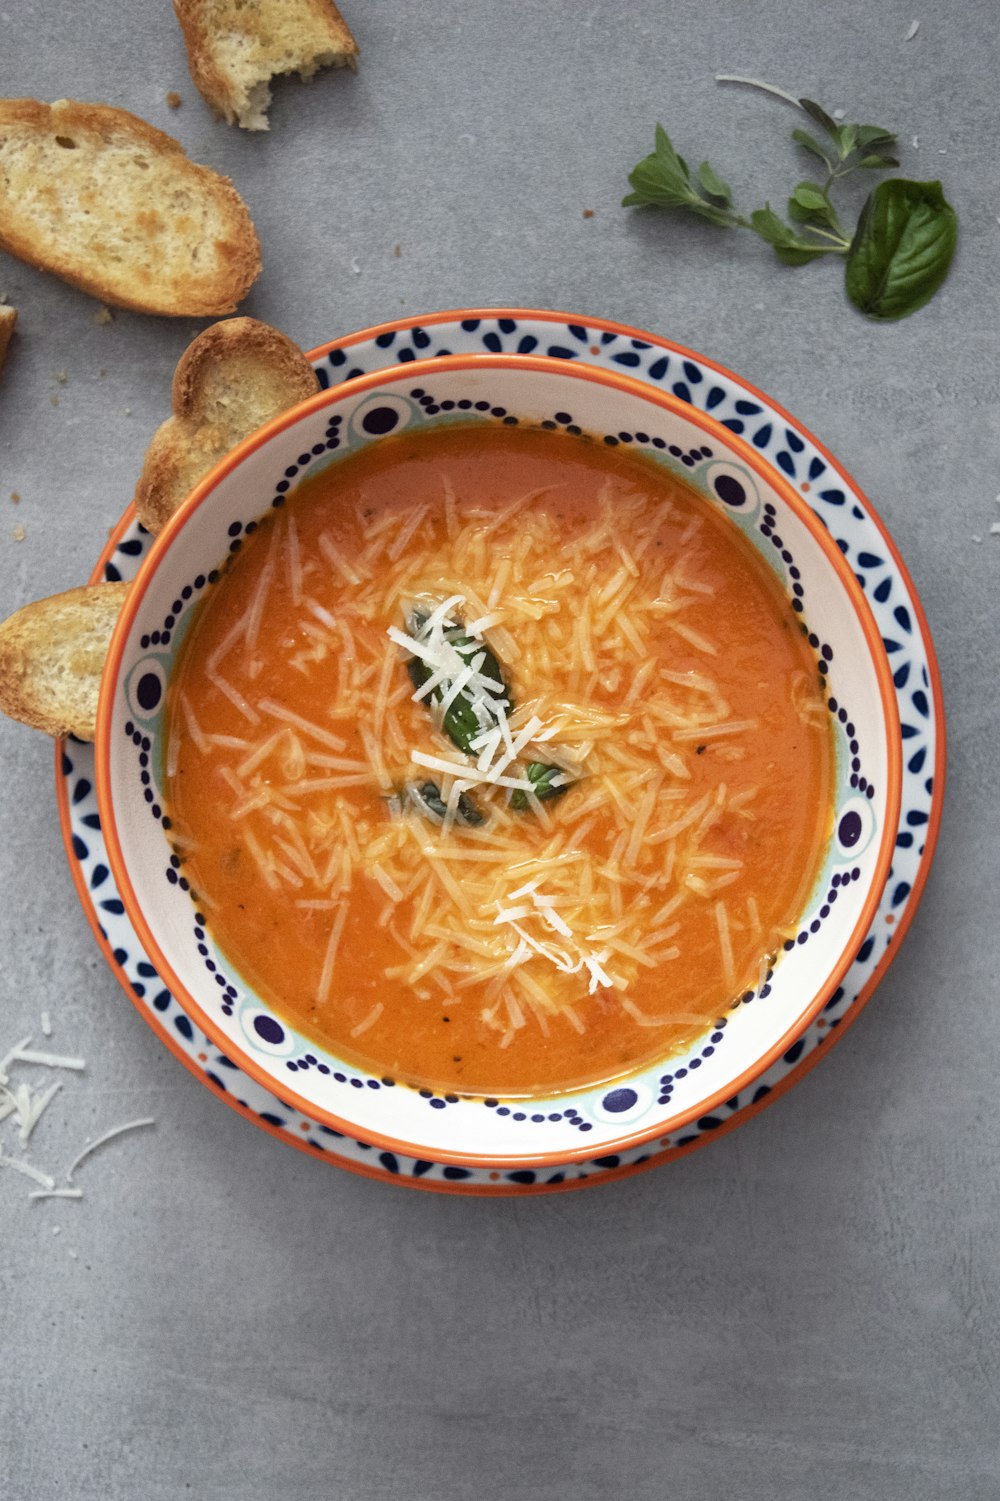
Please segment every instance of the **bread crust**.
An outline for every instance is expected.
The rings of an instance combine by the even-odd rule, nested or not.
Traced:
[[[0,710],[10,717],[53,736],[71,734],[84,741],[95,739],[100,682],[112,633],[129,587],[125,582],[109,582],[72,589],[29,604],[0,624]]]
[[[149,445],[134,499],[140,522],[153,534],[159,531],[197,482],[239,442],[276,415],[319,391],[318,377],[298,346],[283,333],[255,319],[240,317],[212,325],[197,336],[178,362],[172,385],[172,416],[159,427]]]
[[[3,303],[0,307],[0,373],[3,368],[9,343],[14,332],[17,320],[17,309]]]
[[[102,302],[142,312],[171,316],[214,316],[233,311],[261,272],[260,247],[250,214],[230,179],[189,160],[179,142],[130,112],[105,105],[62,100],[49,105],[33,99],[0,99],[0,169],[0,228],[0,247],[37,268],[51,272]],[[189,256],[186,271],[180,263],[191,243],[192,230],[202,235],[198,268]],[[199,213],[218,227],[206,238],[195,222]],[[16,171],[18,152],[31,152],[30,170]],[[82,183],[80,164],[93,169]]]
[[[232,0],[174,0],[174,8],[183,34],[192,79],[211,109],[228,122],[250,129],[268,129],[265,113],[271,98],[265,84],[276,75],[298,72],[306,79],[322,66],[345,66],[355,69],[359,50],[349,28],[333,0],[257,0],[252,4],[233,5]],[[240,59],[225,56],[225,42],[239,36],[242,44]],[[276,46],[271,36],[279,19],[285,47]],[[262,84],[264,98],[253,97]]]

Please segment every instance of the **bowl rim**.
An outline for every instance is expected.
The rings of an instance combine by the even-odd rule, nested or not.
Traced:
[[[153,934],[133,888],[119,838],[111,786],[111,722],[122,660],[136,614],[161,560],[189,520],[225,478],[256,451],[312,413],[388,384],[426,380],[442,370],[522,369],[564,376],[621,391],[682,418],[740,455],[740,459],[783,498],[823,551],[848,597],[861,626],[876,678],[887,739],[886,816],[873,876],[859,916],[826,979],[779,1039],[731,1082],[666,1119],[599,1144],[603,1155],[625,1151],[674,1132],[740,1093],[770,1068],[809,1026],[839,986],[873,920],[889,876],[901,805],[902,751],[898,710],[890,667],[874,617],[857,580],[829,532],[783,475],[774,470],[746,440],[668,391],[655,390],[624,373],[547,356],[506,354],[464,354],[434,357],[368,373],[321,391],[277,415],[233,448],[193,488],[156,538],[133,580],[114,628],[102,674],[95,741],[95,766],[98,801],[109,862],[130,922],[157,971],[201,1030],[222,1052],[235,1054],[241,1068],[264,1089],[278,1091],[306,1117],[355,1138],[361,1133],[372,1145],[408,1156],[424,1152],[425,1146],[363,1127],[302,1097],[269,1072],[218,1025],[180,980]],[[485,1166],[552,1166],[591,1159],[594,1144],[545,1152],[478,1153],[434,1146],[433,1157],[445,1164]]]

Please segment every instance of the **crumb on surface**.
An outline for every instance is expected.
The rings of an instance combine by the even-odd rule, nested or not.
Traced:
[[[114,320],[110,309],[106,306],[102,306],[94,316],[94,322],[99,325],[105,325],[109,324]]]
[[[58,394],[52,393],[49,398],[50,404],[54,407],[59,407],[60,401]]]
[[[12,529],[12,534],[13,540],[17,543],[24,542],[26,534],[24,526],[20,524],[16,524]]]
[[[10,494],[10,499],[12,504],[16,505],[20,503],[21,499],[20,493],[17,491],[12,491]]]
[[[591,209],[585,208],[582,212],[582,217],[585,219],[589,219],[594,217],[595,211]]]
[[[53,378],[58,384],[62,385],[66,384],[68,379],[67,372],[64,370],[58,370],[53,373]]]
[[[132,416],[132,409],[129,405],[123,408],[123,415],[128,416]]]
[[[398,258],[402,256],[402,248],[401,244],[397,243],[394,248],[394,256]]]
[[[182,97],[178,92],[171,90],[166,93],[165,98],[167,104],[170,109],[175,109],[179,108],[182,102]]]

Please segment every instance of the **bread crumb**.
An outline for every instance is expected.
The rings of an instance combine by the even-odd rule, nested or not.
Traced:
[[[19,504],[21,499],[20,493],[16,491],[12,491],[10,494],[11,503],[15,505]]]
[[[402,256],[402,249],[401,244],[397,243],[394,248],[394,256],[398,258]]]
[[[13,540],[17,543],[24,542],[26,534],[24,526],[20,524],[16,524],[12,530],[12,534]]]
[[[59,396],[54,393],[50,395],[50,404],[54,407],[58,407],[60,403]]]
[[[99,325],[105,325],[110,324],[113,320],[113,316],[110,310],[107,306],[102,306],[94,316],[93,321]]]
[[[582,216],[585,220],[594,217],[595,211],[591,209],[584,209],[582,212]]]
[[[179,108],[182,102],[182,96],[177,92],[172,90],[167,92],[165,97],[167,105],[171,109],[175,109]]]

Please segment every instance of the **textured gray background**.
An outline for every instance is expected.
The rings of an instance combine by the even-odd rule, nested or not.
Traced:
[[[56,824],[50,743],[21,727],[0,723],[0,1051],[50,1007],[58,1044],[90,1059],[35,1134],[33,1158],[58,1168],[87,1135],[134,1114],[154,1113],[158,1126],[90,1163],[84,1202],[29,1204],[24,1181],[0,1172],[0,1494],[11,1498],[404,1501],[521,1495],[530,1501],[903,1498],[1000,1497],[997,1021],[997,583],[1000,578],[998,349],[997,27],[994,0],[671,0],[598,4],[580,0],[354,0],[347,10],[364,54],[360,72],[279,87],[268,137],[214,123],[192,85],[167,0],[0,0],[0,94],[95,99],[123,105],[177,134],[194,157],[231,174],[249,202],[263,241],[266,271],[245,306],[307,345],[395,315],[480,303],[563,306],[653,328],[727,363],[785,403],[833,449],[875,501],[913,570],[941,655],[950,727],[950,788],[937,863],[915,926],[868,1012],[813,1075],[747,1127],[680,1162],[612,1187],[522,1202],[436,1198],[357,1179],[289,1151],[224,1108],[159,1046],[102,963],[71,886]],[[2,256],[0,286],[22,313],[0,389],[0,612],[82,580],[130,495],[147,438],[166,412],[171,369],[197,325],[121,314],[100,328],[88,298]],[[796,170],[784,105],[712,82],[714,70],[750,72],[902,132],[904,173],[943,179],[963,224],[960,253],[944,295],[908,323],[872,327],[844,305],[835,266],[783,270],[755,240],[616,206],[659,116],[689,156],[709,155],[747,201],[780,200]]]

